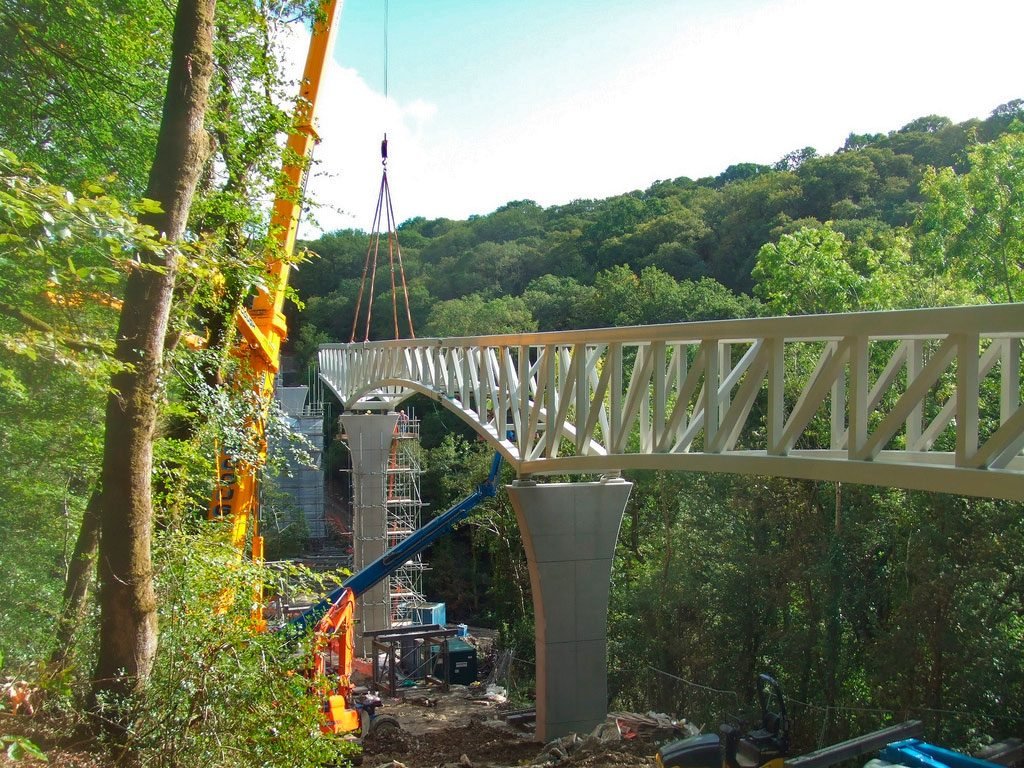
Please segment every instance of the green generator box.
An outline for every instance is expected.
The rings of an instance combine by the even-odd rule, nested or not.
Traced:
[[[477,649],[465,641],[455,638],[448,640],[449,656],[449,665],[448,682],[454,684],[469,685],[476,681],[478,668],[477,659]],[[435,677],[440,677],[443,672],[443,662],[439,645],[431,645],[431,651],[433,658],[432,668]]]

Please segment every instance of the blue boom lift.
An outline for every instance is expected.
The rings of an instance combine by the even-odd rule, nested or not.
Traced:
[[[354,611],[357,598],[450,531],[453,526],[468,516],[471,511],[483,501],[496,495],[501,462],[501,454],[495,453],[487,479],[477,487],[473,493],[419,529],[347,580],[337,589],[290,621],[287,626],[294,634],[302,633],[313,627],[314,631],[312,671],[316,680],[337,679],[319,691],[324,699],[325,731],[337,733],[353,733],[363,729],[361,711],[368,711],[372,719],[374,705],[356,700],[351,678],[354,650]]]

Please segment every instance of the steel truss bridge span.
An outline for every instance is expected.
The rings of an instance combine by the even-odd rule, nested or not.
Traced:
[[[348,410],[392,410],[416,392],[428,395],[455,412],[501,452],[519,474],[606,473],[638,468],[751,474],[863,483],[1024,501],[1024,410],[1021,385],[1024,304],[716,321],[544,333],[323,345],[319,352],[320,376]]]

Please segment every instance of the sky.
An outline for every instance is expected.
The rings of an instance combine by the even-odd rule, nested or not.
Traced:
[[[659,179],[712,176],[741,161],[771,164],[792,150],[812,145],[822,155],[840,148],[850,133],[890,132],[921,116],[936,114],[958,121],[986,117],[998,105],[1024,96],[1024,69],[1018,32],[1024,25],[1023,0],[441,0],[345,0],[337,43],[318,106],[319,144],[308,189],[321,205],[301,231],[303,238],[342,228],[371,229],[381,181],[380,142],[385,132],[389,139],[388,177],[396,219],[483,216],[510,201],[528,199],[547,206],[644,190]],[[309,34],[297,27],[290,36],[290,57],[301,67]]]

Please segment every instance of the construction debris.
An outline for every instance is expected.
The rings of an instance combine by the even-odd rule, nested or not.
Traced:
[[[685,720],[676,720],[663,713],[648,712],[643,714],[628,712],[620,712],[610,713],[608,717],[616,724],[622,737],[627,740],[640,737],[650,741],[685,738],[700,734],[700,729]]]
[[[42,692],[31,685],[26,681],[12,677],[5,677],[0,680],[0,708],[7,708],[11,713],[33,716],[42,697]]]
[[[623,768],[650,768],[657,748],[653,735],[665,733],[667,738],[678,738],[697,730],[687,723],[680,723],[660,713],[615,713],[588,734],[572,735],[552,741],[542,747],[533,740],[532,728],[525,732],[511,723],[529,721],[536,716],[532,710],[508,711],[508,703],[499,703],[488,698],[506,696],[501,690],[490,686],[483,690],[476,687],[452,686],[452,691],[431,696],[431,706],[425,706],[422,698],[387,701],[387,711],[401,722],[403,730],[377,739],[371,736],[364,743],[364,767],[375,768],[500,768],[528,766],[535,768],[593,768],[608,766]]]

